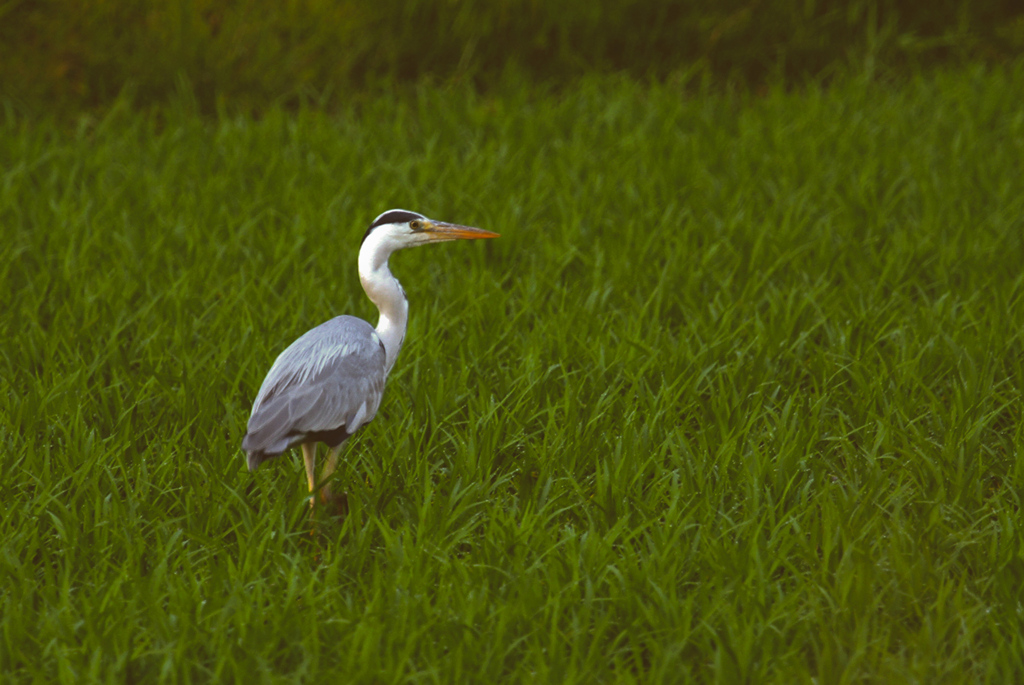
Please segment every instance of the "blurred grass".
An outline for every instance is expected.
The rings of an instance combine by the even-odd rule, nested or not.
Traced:
[[[253,680],[645,682],[1012,682],[1022,677],[1021,554],[1024,196],[1024,66],[939,72],[891,88],[860,78],[800,93],[688,95],[672,85],[642,86],[620,78],[591,78],[553,98],[528,89],[498,97],[421,87],[412,98],[372,98],[328,116],[316,110],[205,120],[187,98],[158,114],[139,115],[125,102],[71,127],[6,111],[0,134],[0,547],[0,672],[5,682]],[[357,243],[370,218],[394,205],[499,231],[501,240],[401,252],[391,263],[412,301],[410,332],[377,420],[351,443],[342,472],[350,513],[309,535],[300,460],[290,455],[249,475],[238,447],[253,395],[275,355],[299,333],[339,312],[375,319],[354,274]]]
[[[692,80],[753,87],[782,82],[792,85],[827,78],[852,68],[882,76],[906,75],[921,67],[978,62],[999,65],[1024,54],[1024,8],[1012,0],[947,0],[925,3],[902,0],[854,0],[838,3],[797,0],[728,0],[712,3],[654,0],[594,3],[583,0],[449,0],[343,0],[173,0],[10,0],[0,6],[0,93],[28,113],[102,111],[119,97],[128,97],[139,108],[162,107],[186,90],[205,112],[261,112],[273,106],[343,108],[353,100],[422,81],[494,90],[519,81],[569,88],[582,74],[621,72],[637,78],[686,83]]]

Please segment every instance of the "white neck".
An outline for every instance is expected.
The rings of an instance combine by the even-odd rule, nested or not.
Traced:
[[[393,243],[383,231],[373,231],[364,241],[359,253],[358,268],[361,284],[368,297],[377,307],[380,313],[376,331],[384,345],[386,355],[385,374],[389,374],[403,345],[408,319],[408,303],[401,285],[389,270],[387,260],[391,253],[399,247]]]

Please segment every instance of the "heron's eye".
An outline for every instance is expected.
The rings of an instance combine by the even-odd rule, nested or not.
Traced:
[[[411,230],[416,231],[420,231],[423,229],[423,225],[421,221],[417,220],[412,220],[409,224]]]

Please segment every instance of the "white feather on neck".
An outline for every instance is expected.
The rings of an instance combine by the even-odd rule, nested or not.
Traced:
[[[375,228],[365,239],[359,252],[358,267],[361,284],[368,297],[377,307],[380,313],[376,331],[384,345],[386,355],[385,374],[389,373],[395,362],[403,344],[408,322],[408,302],[400,283],[391,273],[388,266],[388,258],[395,251],[409,245],[396,232],[392,224]]]

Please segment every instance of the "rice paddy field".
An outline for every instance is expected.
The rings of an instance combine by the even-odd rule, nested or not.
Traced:
[[[957,69],[888,82],[852,76],[826,85],[733,94],[594,77],[559,93],[522,88],[488,96],[430,87],[356,103],[335,113],[271,110],[261,117],[200,117],[187,97],[163,111],[140,114],[124,103],[70,125],[4,108],[0,123],[0,675],[4,683],[98,682],[1005,683],[1024,679],[1024,426],[1024,64]],[[240,447],[251,403],[274,357],[302,332],[341,312],[377,321],[355,273],[359,240],[373,217],[392,206],[500,232],[500,240],[432,246],[396,254],[390,264],[411,299],[411,327],[376,420],[350,441],[334,487],[347,492],[346,506],[309,513],[301,458],[293,451],[249,474]]]

